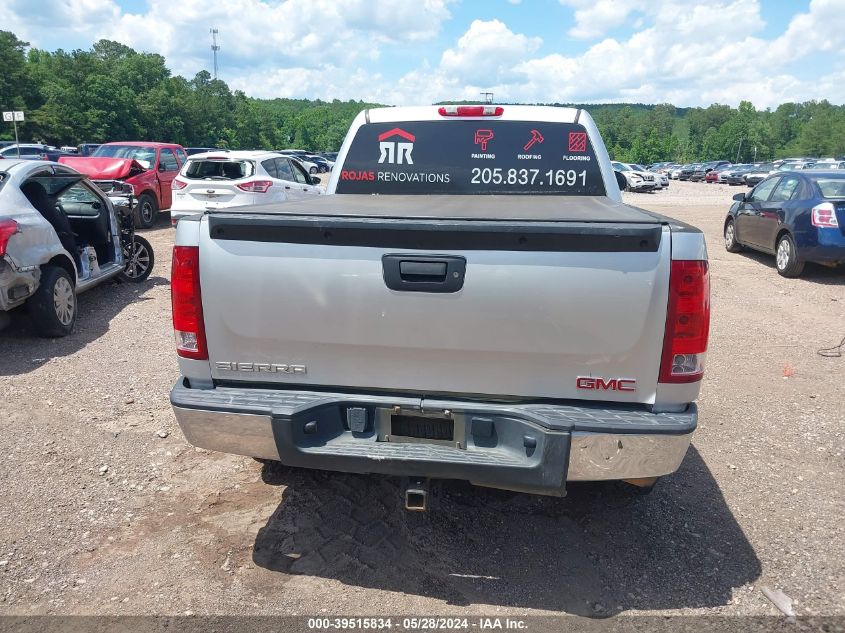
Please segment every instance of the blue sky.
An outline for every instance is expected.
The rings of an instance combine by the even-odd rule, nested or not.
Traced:
[[[845,103],[845,0],[228,0],[213,3],[203,0],[4,0],[3,27],[41,48],[86,48],[101,37],[119,40],[139,50],[161,53],[175,73],[189,76],[211,65],[209,26],[220,29],[220,78],[253,96],[358,99],[400,104],[476,98],[481,90],[492,90],[498,101],[549,102],[671,102],[683,107],[718,102],[734,105],[746,98],[762,108],[793,100],[826,99]]]

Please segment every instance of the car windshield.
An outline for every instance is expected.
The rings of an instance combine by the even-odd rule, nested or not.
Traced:
[[[827,177],[814,178],[824,198],[845,198],[845,178]]]
[[[755,168],[756,171],[765,172],[766,172],[770,171],[774,169],[774,165],[771,163],[765,163],[767,164],[762,164]]]
[[[209,158],[207,159],[189,159],[188,167],[184,175],[186,178],[202,180],[235,180],[251,176],[255,171],[255,166],[254,162],[247,160],[233,160]]]
[[[144,169],[149,169],[155,162],[155,149],[153,148],[128,145],[101,145],[92,154],[93,157],[102,157],[132,159],[139,163]]]

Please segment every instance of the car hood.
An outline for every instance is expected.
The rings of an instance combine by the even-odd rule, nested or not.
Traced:
[[[73,168],[93,179],[124,179],[146,170],[146,168],[136,160],[123,158],[93,157],[60,157],[58,162]]]

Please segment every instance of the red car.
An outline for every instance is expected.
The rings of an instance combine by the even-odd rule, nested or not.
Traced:
[[[118,181],[131,184],[138,202],[135,217],[136,225],[141,228],[149,228],[154,225],[159,211],[169,210],[172,201],[171,182],[187,159],[187,154],[181,145],[155,142],[114,142],[100,145],[90,157],[69,156],[60,158],[59,162],[67,165],[86,175],[97,183],[100,188],[107,192],[111,189],[111,183]]]
[[[704,179],[708,183],[714,183],[719,181],[719,174],[716,170],[712,170],[707,172]]]

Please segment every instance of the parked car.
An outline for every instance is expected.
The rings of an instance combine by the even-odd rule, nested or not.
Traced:
[[[48,151],[55,151],[57,148],[43,144],[25,143],[15,144],[13,143],[0,150],[0,159],[42,160],[44,154]]]
[[[638,164],[629,164],[627,165],[636,171],[645,175],[652,176],[654,180],[654,189],[659,190],[668,185],[670,180],[664,175],[654,171],[650,170],[643,166]]]
[[[715,183],[719,183],[719,176],[721,172],[720,170],[712,170],[707,172],[704,178],[704,181],[709,184]]]
[[[61,157],[59,162],[70,166],[87,175],[96,182],[110,183],[116,181],[126,182],[131,185],[137,198],[136,223],[139,228],[151,228],[155,223],[159,212],[167,210],[171,207],[171,182],[187,159],[185,151],[180,145],[154,142],[114,142],[100,145],[91,157]]]
[[[182,219],[176,230],[171,283],[173,324],[180,371],[169,398],[186,440],[201,448],[279,461],[289,466],[347,472],[387,474],[414,479],[403,494],[406,509],[425,510],[427,478],[449,478],[528,493],[562,496],[571,481],[622,480],[647,489],[680,466],[697,423],[696,399],[704,370],[710,320],[709,273],[704,235],[694,227],[624,204],[599,132],[587,111],[557,106],[457,106],[371,108],[357,115],[344,142],[344,158],[331,173],[326,196],[250,208],[249,214],[226,208]],[[494,126],[497,138],[528,139],[538,127],[545,137],[542,155],[522,166],[504,150],[487,160],[472,159],[478,125]],[[515,178],[496,178],[512,169]],[[567,148],[579,139],[577,154]]]
[[[77,146],[78,154],[80,156],[90,156],[99,148],[101,144],[95,143],[84,143]]]
[[[78,155],[76,151],[73,152],[62,149],[50,148],[52,149],[47,149],[40,154],[40,159],[50,161],[57,162],[61,157],[68,156],[76,156]]]
[[[719,183],[723,184],[727,182],[727,174],[736,169],[739,165],[726,165],[709,171],[705,176],[705,182],[710,183]]]
[[[744,174],[744,181],[747,186],[754,186],[756,185],[775,171],[775,167],[773,163],[762,163],[764,164],[756,165]]]
[[[309,159],[309,153],[303,150],[287,149],[283,150],[278,150],[278,153],[296,158],[299,162],[306,170],[309,174],[315,174],[320,173],[320,167],[315,163]]]
[[[689,181],[695,171],[701,167],[701,163],[692,164],[686,165],[680,170],[679,174],[678,179],[684,181]]]
[[[729,185],[733,186],[745,184],[745,175],[757,167],[754,165],[746,164],[744,165],[740,165],[734,166],[723,172],[725,182]]]
[[[820,161],[814,164],[812,169],[816,170],[839,169],[845,169],[845,161],[826,160],[824,161]]]
[[[814,168],[815,161],[788,161],[783,163],[776,167],[774,171],[778,172],[785,171],[792,171],[806,169],[810,169]]]
[[[729,161],[710,161],[701,164],[691,173],[689,180],[696,182],[705,181],[707,174],[713,170],[731,165]]]
[[[730,252],[738,252],[746,247],[775,255],[777,272],[786,277],[800,277],[806,261],[833,265],[845,263],[845,172],[803,170],[773,174],[759,183],[749,192],[736,194],[724,225],[725,248]]]
[[[274,152],[252,151],[212,152],[190,156],[177,177],[172,180],[173,200],[171,211],[171,222],[174,227],[180,218],[217,209],[270,203],[305,198],[322,194],[318,179],[308,173],[297,159]]]
[[[621,173],[625,179],[627,184],[627,189],[634,192],[645,192],[654,190],[658,186],[654,176],[634,169],[629,165],[614,160],[611,164],[614,171]]]
[[[318,169],[318,173],[326,173],[330,171],[333,164],[322,156],[309,155],[304,158],[309,162],[314,163]]]
[[[669,173],[670,179],[679,179],[681,172],[685,169],[691,167],[688,163],[687,165],[680,165],[675,167],[671,169]]]
[[[77,316],[77,295],[109,279],[119,276],[128,281],[142,281],[148,277],[154,264],[153,250],[145,239],[134,234],[132,218],[132,199],[130,186],[108,197],[83,175],[67,166],[51,162],[10,159],[0,164],[0,313],[25,305],[37,334],[48,337],[66,336],[72,332]]]

